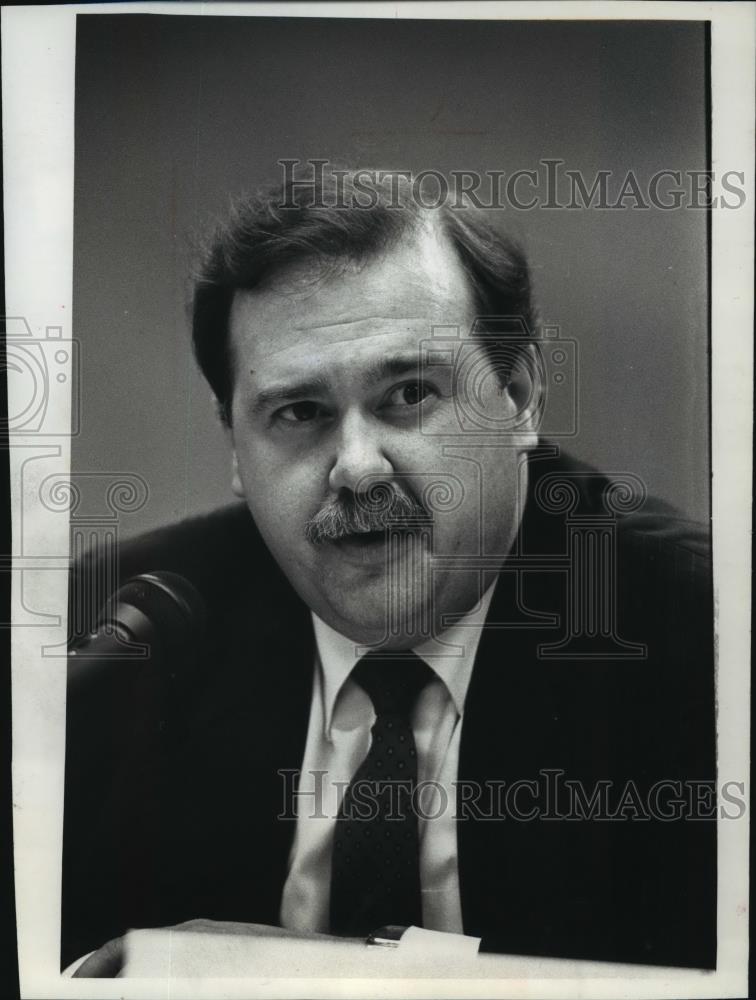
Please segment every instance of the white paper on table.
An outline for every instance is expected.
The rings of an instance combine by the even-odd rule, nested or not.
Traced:
[[[677,980],[684,981],[697,972],[704,980],[711,975],[708,971],[613,963],[477,953],[477,939],[469,937],[470,947],[459,950],[444,947],[444,936],[411,927],[399,948],[371,946],[324,936],[321,940],[171,930],[165,929],[132,931],[127,934],[125,944],[126,962],[121,976],[158,979],[275,977],[298,978],[360,978],[455,979],[459,978],[494,979],[561,978],[565,976],[605,979],[625,978],[631,975],[636,979],[662,979],[672,985]]]

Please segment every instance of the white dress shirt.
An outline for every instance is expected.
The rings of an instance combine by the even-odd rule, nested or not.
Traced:
[[[298,792],[292,811],[296,814],[296,828],[282,900],[280,918],[283,928],[328,933],[329,927],[331,856],[335,823],[342,794],[368,753],[375,714],[370,697],[349,676],[359,657],[354,642],[341,635],[313,614],[317,650],[309,724]],[[411,720],[418,758],[420,874],[424,928],[458,934],[463,932],[459,888],[455,815],[459,746],[464,704],[480,637],[495,586],[491,584],[478,606],[452,627],[413,650],[437,675],[420,693]]]

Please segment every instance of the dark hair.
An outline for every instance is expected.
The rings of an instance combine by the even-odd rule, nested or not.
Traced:
[[[479,314],[474,333],[483,340],[503,382],[507,379],[517,353],[534,329],[536,320],[526,257],[517,243],[497,233],[486,221],[482,211],[468,204],[453,208],[444,203],[434,208],[424,206],[413,179],[379,170],[325,172],[311,182],[288,180],[250,196],[238,198],[232,205],[228,221],[218,225],[202,255],[195,282],[192,315],[192,333],[195,356],[218,401],[222,420],[231,423],[232,377],[228,327],[231,304],[237,290],[251,290],[294,263],[312,261],[324,272],[364,263],[397,243],[403,235],[421,227],[423,217],[435,212],[442,230],[454,245],[473,289]]]

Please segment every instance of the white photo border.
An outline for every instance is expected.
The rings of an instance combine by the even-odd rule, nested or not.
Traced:
[[[731,997],[747,995],[748,946],[750,561],[753,355],[754,47],[755,7],[750,3],[597,2],[587,3],[262,3],[258,4],[144,3],[14,7],[2,9],[3,118],[6,290],[6,315],[26,318],[33,337],[71,339],[72,290],[75,25],[76,14],[140,13],[353,18],[680,20],[711,21],[712,171],[742,170],[745,203],[738,211],[711,211],[711,333],[713,530],[717,636],[718,771],[743,783],[747,813],[740,822],[718,822],[718,969],[713,972],[534,959],[534,978],[489,980],[381,980],[380,996],[449,997],[560,997],[578,993],[585,997]],[[65,660],[41,656],[42,647],[66,643],[68,528],[39,503],[35,460],[45,456],[64,477],[70,473],[71,353],[65,379],[50,384],[49,414],[59,434],[14,437],[11,455],[14,572],[12,597],[14,834],[19,963],[22,997],[284,997],[375,996],[375,980],[338,979],[222,980],[70,980],[58,973],[65,729]],[[42,569],[35,545],[22,550],[29,538],[39,543],[46,562]]]

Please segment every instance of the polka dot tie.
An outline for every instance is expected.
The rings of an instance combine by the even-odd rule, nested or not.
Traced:
[[[386,924],[422,925],[417,814],[412,808],[417,779],[417,753],[409,718],[421,689],[434,677],[430,667],[412,652],[399,659],[388,659],[377,653],[369,653],[356,664],[351,676],[371,698],[376,715],[369,752],[344,793],[335,828],[332,864],[330,915],[332,934],[363,936]]]

